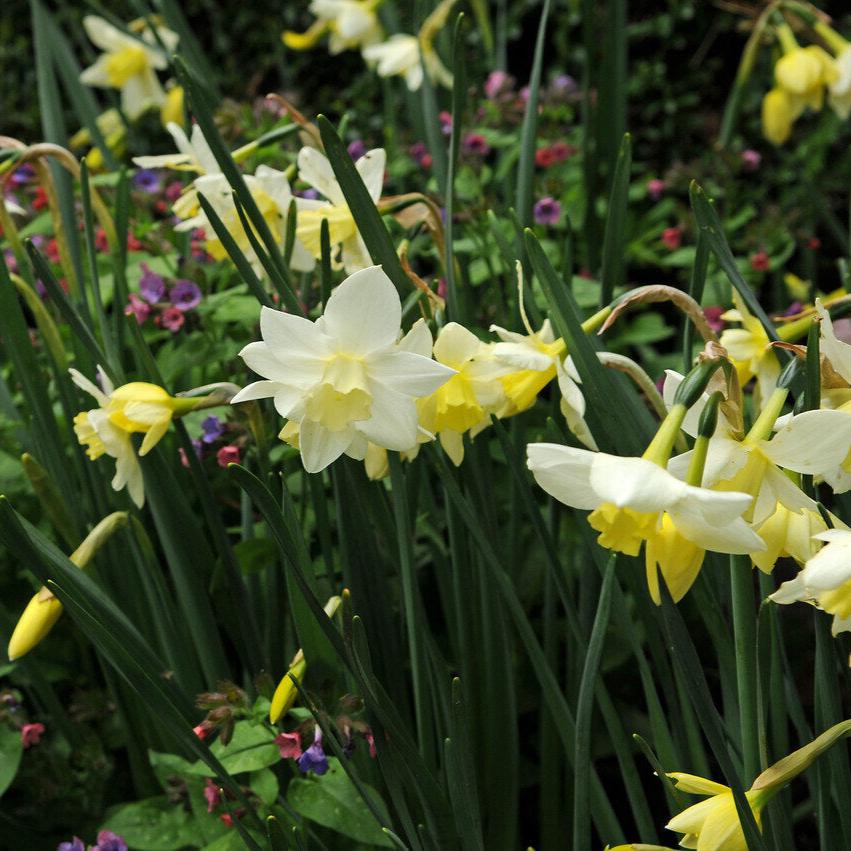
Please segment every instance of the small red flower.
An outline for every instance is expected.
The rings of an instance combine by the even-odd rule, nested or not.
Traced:
[[[59,250],[57,241],[55,238],[51,238],[44,244],[44,254],[51,263],[58,264],[60,260]]]
[[[26,749],[33,745],[38,745],[46,729],[44,724],[37,722],[36,723],[24,724],[21,729],[21,738],[23,746]]]
[[[45,191],[43,187],[39,186],[36,190],[35,196],[33,200],[32,205],[35,210],[41,210],[48,205],[48,199]]]
[[[556,160],[551,147],[536,149],[535,158],[536,165],[540,168],[547,168],[553,165],[556,161]]]
[[[760,250],[751,255],[750,260],[750,266],[755,271],[765,272],[770,270],[771,266],[771,262],[767,253],[763,250]]]
[[[238,446],[232,445],[227,445],[220,448],[217,453],[217,461],[220,467],[226,467],[231,463],[240,463],[240,451]]]
[[[682,229],[679,225],[674,227],[667,228],[663,231],[661,239],[664,245],[670,250],[676,250],[681,246],[682,240]]]
[[[298,759],[302,754],[300,735],[297,731],[289,733],[281,733],[274,739],[274,743],[278,746],[281,758],[284,759]]]
[[[161,325],[169,330],[174,334],[185,324],[185,317],[183,311],[176,307],[169,307],[163,311],[159,318]]]
[[[575,155],[577,151],[575,147],[563,141],[557,141],[548,147],[555,163],[560,163]]]
[[[808,247],[812,250],[819,250],[821,247],[821,242],[818,237],[812,236],[808,241]]]
[[[106,234],[103,228],[97,228],[95,235],[95,246],[97,251],[101,253],[108,253],[109,249],[109,246]]]
[[[201,741],[205,740],[209,732],[209,728],[203,722],[193,728],[193,732]]]
[[[128,234],[127,243],[127,247],[128,251],[140,251],[143,247],[142,243],[132,232]]]

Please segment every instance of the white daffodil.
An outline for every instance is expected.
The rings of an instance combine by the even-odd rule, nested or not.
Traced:
[[[220,168],[199,125],[193,125],[190,136],[176,123],[170,122],[165,126],[174,140],[177,149],[176,153],[162,155],[133,157],[133,163],[141,168],[167,168],[179,171],[193,172],[199,175],[220,173]]]
[[[408,450],[417,443],[418,426],[415,399],[430,394],[455,374],[453,370],[421,355],[400,349],[401,302],[394,286],[380,267],[374,266],[351,275],[332,292],[322,316],[316,321],[264,307],[261,311],[262,342],[251,343],[240,353],[247,365],[265,379],[249,385],[234,397],[233,403],[272,397],[278,414],[299,424],[298,441],[303,464],[307,472],[319,472],[343,454],[363,460],[369,442],[394,451]]]
[[[287,218],[293,197],[289,182],[284,173],[261,164],[253,175],[244,176],[245,183],[278,244],[284,245],[287,229]],[[232,188],[223,174],[204,174],[193,182],[194,189],[208,201],[258,275],[263,275],[263,267],[253,249],[235,206]],[[197,228],[204,229],[206,237],[205,249],[216,259],[224,259],[228,254],[202,210],[196,215],[181,222],[175,227],[176,231],[191,231]],[[311,271],[315,265],[314,258],[297,237],[294,243],[290,266],[297,271]],[[296,207],[300,211],[317,203],[296,197]]]
[[[494,360],[492,346],[483,342],[471,332],[457,323],[450,322],[441,329],[433,347],[434,359],[455,371],[451,378],[433,393],[417,402],[420,426],[427,432],[438,436],[442,446],[454,464],[460,465],[464,456],[463,436],[468,430],[473,437],[490,424],[490,414],[502,406],[505,397],[499,378],[508,368]]]
[[[346,272],[350,274],[371,265],[371,259],[346,200],[327,158],[314,148],[303,147],[298,155],[299,178],[317,190],[328,201],[312,201],[300,204],[296,233],[297,237],[316,260],[321,258],[321,224],[323,219],[328,221],[329,234],[332,251],[339,245],[339,257],[335,250],[333,259],[338,267],[342,265]],[[384,149],[372,149],[358,159],[355,165],[373,201],[377,202],[381,196],[386,158]]]
[[[7,212],[13,215],[25,215],[26,213],[25,209],[18,204],[13,196],[6,196],[3,198],[3,202],[6,212]]]
[[[827,529],[814,536],[818,541],[825,542],[825,546],[813,555],[795,578],[784,583],[770,598],[777,603],[786,604],[802,601],[810,603],[834,616],[832,630],[834,635],[844,631],[851,631],[851,529]]]
[[[831,107],[842,120],[847,120],[851,114],[851,44],[847,44],[834,59],[834,67],[836,71],[836,76],[829,86],[829,95],[828,100]]]
[[[167,57],[159,45],[161,41],[168,52],[173,50],[178,40],[177,34],[162,26],[156,27],[156,36],[143,21],[140,25],[130,24],[140,30],[138,38],[127,34],[98,16],[89,15],[84,17],[83,24],[89,39],[104,52],[93,64],[82,72],[80,78],[86,85],[120,89],[122,108],[129,119],[134,120],[150,107],[161,107],[165,100],[165,94],[156,74],[156,70],[164,70],[168,64]]]
[[[578,448],[535,442],[527,447],[528,465],[539,485],[554,498],[571,507],[591,511],[587,521],[599,534],[598,543],[605,548],[636,556],[644,543],[647,581],[654,602],[660,602],[657,572],[658,565],[674,600],[680,600],[695,580],[702,564],[705,550],[743,554],[765,549],[765,543],[741,518],[753,500],[747,493],[715,491],[687,484],[646,458],[619,457]]]
[[[333,55],[349,49],[357,49],[378,41],[381,36],[381,28],[375,11],[379,0],[311,0],[309,10],[317,18],[305,33],[285,31],[282,38],[286,46],[294,50],[306,50],[312,48],[327,32],[329,35],[329,50]]]
[[[415,91],[420,88],[423,78],[423,68],[419,40],[416,36],[405,34],[395,34],[386,41],[364,47],[361,54],[368,63],[375,63],[377,72],[381,77],[403,76],[409,91]]]

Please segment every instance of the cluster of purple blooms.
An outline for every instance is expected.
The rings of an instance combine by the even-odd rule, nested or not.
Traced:
[[[191,441],[196,456],[201,460],[205,455],[207,450],[218,441],[224,437],[226,430],[226,424],[215,415],[209,415],[201,423],[201,437]],[[240,463],[240,447],[234,444],[227,444],[218,448],[216,452],[217,463],[222,467],[226,467],[231,463]],[[184,466],[189,467],[189,461],[181,449],[181,462]]]
[[[122,837],[108,830],[101,830],[97,835],[96,844],[88,846],[88,851],[128,851],[128,845]],[[81,838],[75,836],[72,840],[59,843],[57,847],[57,851],[86,851],[87,847]]]
[[[186,320],[186,313],[199,306],[202,296],[200,289],[193,281],[185,279],[177,279],[171,287],[167,287],[165,279],[151,270],[146,262],[141,264],[143,273],[139,285],[139,296],[132,292],[124,312],[128,315],[134,315],[138,323],[142,324],[150,318],[153,312],[155,323],[175,333],[182,328]]]

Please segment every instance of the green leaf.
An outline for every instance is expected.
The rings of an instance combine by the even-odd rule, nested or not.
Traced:
[[[374,262],[381,265],[401,294],[407,294],[411,288],[411,283],[403,270],[390,235],[374,202],[371,197],[346,148],[333,126],[325,116],[319,114],[317,121],[326,154],[367,248]]]
[[[227,746],[218,741],[211,746],[211,752],[218,758],[229,773],[234,774],[259,770],[278,763],[281,758],[278,748],[274,743],[274,736],[269,729],[261,725],[255,725],[248,721],[241,721],[236,723],[233,736]]]
[[[287,799],[294,810],[306,818],[360,842],[386,847],[393,847],[392,841],[384,834],[336,758],[328,757],[329,769],[323,776],[312,775],[292,780],[288,788]],[[384,804],[377,792],[369,786],[365,786],[374,803],[390,822]]]
[[[121,806],[114,810],[100,828],[104,830],[109,830],[123,837],[129,847],[137,851],[174,851],[188,845],[194,846],[197,833],[194,816],[182,807],[171,803],[166,796],[157,796]]]
[[[626,252],[625,233],[631,161],[631,138],[629,134],[625,134],[621,143],[611,187],[603,243],[600,304],[601,308],[609,304],[616,288],[624,283],[625,257]]]
[[[245,575],[261,572],[276,562],[278,550],[274,542],[267,538],[255,538],[242,541],[234,545],[234,553],[241,571]]]
[[[0,797],[7,790],[14,780],[20,764],[23,751],[23,745],[20,731],[5,724],[0,724]]]
[[[278,797],[279,786],[277,778],[273,772],[267,767],[251,773],[249,784],[251,790],[265,803],[269,805],[273,804]]]

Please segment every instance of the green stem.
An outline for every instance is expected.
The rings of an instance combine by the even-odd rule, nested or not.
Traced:
[[[755,599],[750,558],[745,555],[730,555],[731,594],[737,669],[736,674],[738,688],[740,731],[743,759],[743,779],[748,785],[760,771],[757,686]]]

